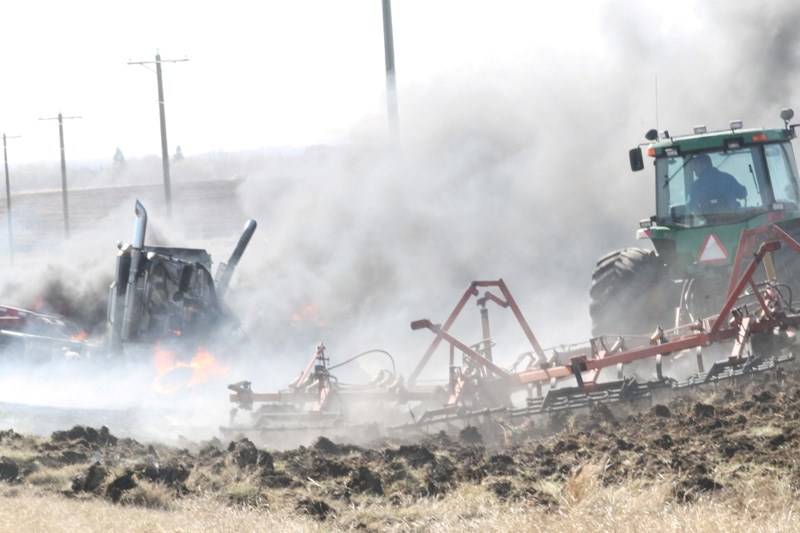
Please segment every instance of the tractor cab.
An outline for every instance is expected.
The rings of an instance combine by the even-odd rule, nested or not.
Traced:
[[[706,262],[729,264],[742,230],[763,224],[800,218],[800,188],[791,142],[795,137],[794,127],[787,124],[794,114],[788,108],[780,114],[787,126],[774,129],[743,129],[740,121],[731,122],[729,130],[708,132],[704,126],[695,127],[693,135],[671,137],[667,131],[660,135],[653,129],[647,135],[646,155],[653,158],[655,170],[656,215],[641,222],[637,238],[651,239],[660,256],[670,265],[693,269],[692,265],[704,262],[704,252],[710,238],[714,243],[714,253]],[[644,169],[641,146],[630,152],[631,170]]]
[[[653,160],[656,214],[640,222],[637,238],[651,240],[655,249],[633,247],[606,253],[597,261],[592,277],[590,308],[594,335],[641,334],[656,325],[670,327],[692,322],[718,310],[726,294],[743,232],[775,226],[796,240],[800,239],[800,185],[791,143],[795,136],[796,125],[788,124],[795,113],[785,108],[780,115],[785,127],[768,129],[743,129],[741,121],[731,122],[727,130],[708,132],[704,126],[695,127],[693,134],[676,136],[651,130],[646,134],[647,142],[629,151],[631,170],[638,171],[645,168],[645,155]],[[778,249],[770,257],[786,289],[786,301],[800,301],[800,263],[792,252]]]

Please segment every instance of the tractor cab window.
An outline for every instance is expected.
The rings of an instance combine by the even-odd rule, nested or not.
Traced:
[[[657,216],[660,224],[672,227],[692,227],[713,224],[729,223],[748,218],[766,210],[771,201],[763,157],[760,147],[749,147],[736,150],[688,153],[673,157],[661,157],[656,160],[657,184]]]
[[[765,147],[766,159],[773,190],[775,202],[784,204],[784,208],[789,209],[795,209],[800,204],[799,199],[797,176],[796,178],[794,170],[796,168],[792,150],[787,148],[787,146],[782,144],[773,144]]]

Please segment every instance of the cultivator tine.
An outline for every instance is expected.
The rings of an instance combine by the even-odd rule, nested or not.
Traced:
[[[662,362],[663,359],[662,354],[657,354],[655,358],[656,360],[656,374],[659,381],[663,381],[664,379],[663,373]]]
[[[697,347],[696,350],[696,360],[698,368],[698,372],[701,373],[705,373],[704,364],[702,353],[702,347]]]
[[[589,391],[581,387],[575,387],[551,390],[542,401],[528,401],[528,407],[538,409],[538,413],[547,413],[586,408],[598,403],[616,403],[622,401],[631,401],[649,398],[651,388],[657,383],[661,386],[664,382],[649,382],[641,383],[634,378],[628,378],[622,380],[598,384]]]
[[[730,359],[733,360],[741,360],[746,344],[750,339],[750,326],[752,318],[750,317],[743,317],[739,326],[738,331],[736,335]]]
[[[772,370],[783,364],[795,361],[794,354],[783,355],[767,357],[763,356],[752,356],[737,360],[728,359],[715,362],[707,373],[698,373],[691,376],[686,380],[675,385],[676,390],[702,385],[706,385]]]

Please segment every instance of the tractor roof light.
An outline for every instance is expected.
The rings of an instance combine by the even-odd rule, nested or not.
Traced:
[[[650,141],[654,141],[658,139],[658,131],[655,129],[651,129],[646,132],[645,137],[646,139]]]
[[[693,128],[694,134],[698,135],[707,133],[707,129],[705,125],[698,125]]]
[[[743,125],[743,124],[742,120],[732,120],[734,121],[730,121],[730,127],[731,131],[735,131],[737,129],[742,129]]]
[[[784,126],[786,129],[791,131],[791,135],[794,136],[795,134],[795,129],[796,125],[790,125],[789,123],[794,116],[794,111],[790,108],[783,108],[780,113],[780,117],[784,122]]]

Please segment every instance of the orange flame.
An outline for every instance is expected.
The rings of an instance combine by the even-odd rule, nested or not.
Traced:
[[[71,336],[70,339],[74,341],[82,342],[86,340],[88,336],[87,332],[83,330],[80,331],[80,332],[76,334]]]
[[[154,349],[153,363],[155,367],[156,375],[154,382],[154,387],[159,393],[172,394],[182,389],[187,388],[207,382],[213,376],[225,376],[228,372],[228,367],[223,365],[208,351],[202,348],[198,349],[190,361],[176,360],[176,352],[165,349],[157,343]],[[173,373],[180,369],[186,369],[190,371],[190,378],[168,384],[164,383],[168,378],[174,379]]]
[[[319,305],[315,303],[311,303],[302,307],[296,311],[292,313],[292,322],[309,322],[321,327],[327,327],[328,325],[327,321],[319,316]]]
[[[192,375],[189,386],[207,382],[211,376],[226,376],[229,369],[219,363],[210,352],[200,348],[188,365],[192,370]]]
[[[292,320],[296,322],[312,320],[316,321],[317,315],[319,308],[318,304],[311,303],[294,312],[292,315]]]

